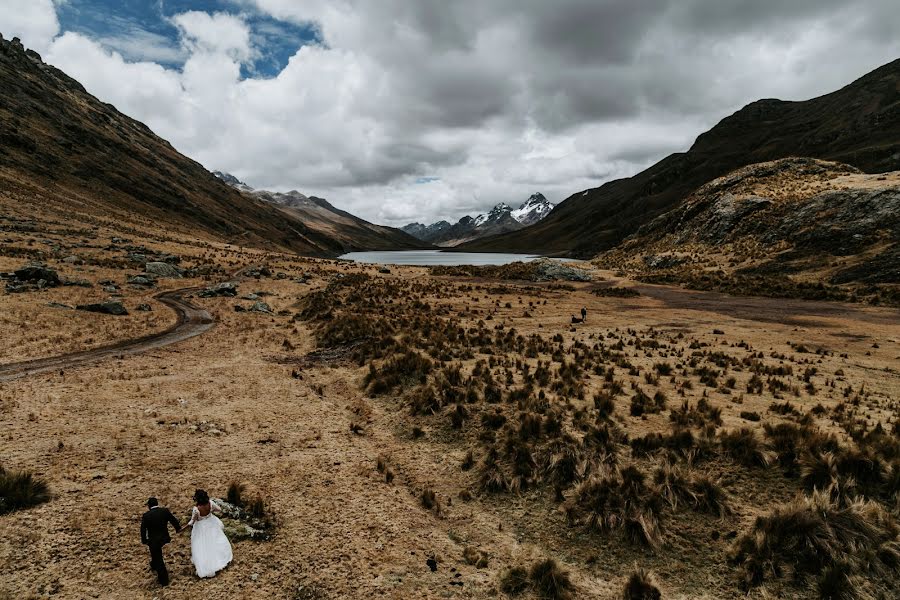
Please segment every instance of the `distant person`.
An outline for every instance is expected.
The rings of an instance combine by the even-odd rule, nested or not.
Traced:
[[[586,321],[586,312],[587,314],[586,308],[582,307],[581,312],[582,322]]]
[[[165,587],[169,582],[169,576],[162,552],[163,546],[171,541],[168,530],[169,523],[173,526],[176,533],[182,530],[180,522],[167,508],[160,507],[157,498],[151,496],[147,501],[148,510],[144,513],[141,523],[141,542],[148,546],[150,554],[150,569],[156,572],[159,583]]]
[[[192,517],[186,527],[192,527],[191,538],[191,559],[195,567],[198,577],[205,578],[212,577],[227,566],[231,562],[233,557],[231,545],[224,532],[224,527],[222,522],[213,512],[221,512],[221,508],[212,501],[206,491],[197,488],[194,495],[195,506],[192,511]]]

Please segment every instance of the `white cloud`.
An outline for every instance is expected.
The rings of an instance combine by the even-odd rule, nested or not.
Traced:
[[[557,202],[578,191],[634,173],[671,152],[687,149],[695,136],[747,102],[763,97],[801,99],[827,92],[900,55],[900,16],[892,0],[797,0],[796,4],[765,0],[753,4],[732,0],[560,0],[552,3],[541,0],[231,0],[240,14],[186,12],[170,18],[179,30],[183,68],[170,70],[152,62],[131,62],[138,53],[70,32],[51,40],[59,30],[50,0],[0,0],[0,32],[18,31],[25,42],[81,82],[92,93],[147,124],[181,151],[210,168],[229,171],[255,186],[318,195],[367,219],[398,225],[411,221],[455,220],[467,212],[481,212],[500,200],[516,205],[538,190]],[[260,53],[251,18],[259,13],[295,23],[316,25],[323,44],[302,46],[275,78],[243,77]],[[32,15],[27,18],[10,17],[12,3]],[[436,177],[429,183],[416,183],[421,177]]]
[[[25,46],[40,53],[45,51],[53,39],[59,32],[59,24],[56,14],[53,0],[0,0],[0,32],[8,39],[19,36]]]
[[[190,53],[225,54],[236,61],[243,63],[247,62],[254,57],[255,53],[250,44],[250,30],[246,23],[239,17],[224,13],[218,13],[210,14],[198,11],[191,11],[175,15],[170,21],[179,29],[182,36],[182,42]]]

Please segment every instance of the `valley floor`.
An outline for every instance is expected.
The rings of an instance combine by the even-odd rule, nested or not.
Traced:
[[[733,500],[734,516],[723,519],[686,512],[673,513],[656,550],[569,524],[551,489],[534,482],[518,493],[490,493],[480,489],[478,469],[461,470],[468,449],[480,460],[488,443],[471,406],[462,428],[453,428],[445,414],[413,416],[404,387],[377,395],[363,387],[366,370],[341,353],[316,353],[321,321],[297,318],[308,295],[358,271],[396,291],[396,302],[422,301],[432,314],[455,319],[465,328],[502,325],[524,336],[559,337],[564,346],[619,340],[634,373],[652,373],[656,362],[687,362],[690,345],[741,358],[755,351],[767,363],[793,366],[796,380],[804,369],[815,367],[812,390],[784,394],[798,415],[821,403],[828,412],[844,401],[847,386],[863,397],[858,416],[870,423],[895,423],[900,392],[900,314],[896,309],[727,296],[639,284],[640,297],[602,297],[592,292],[616,282],[611,273],[594,273],[606,281],[572,286],[431,278],[424,269],[398,268],[380,275],[376,268],[217,248],[211,252],[223,270],[265,262],[276,276],[240,282],[240,294],[263,292],[274,313],[235,312],[236,298],[193,299],[216,318],[217,326],[202,336],[137,356],[0,383],[0,465],[34,472],[50,483],[51,502],[0,517],[0,598],[210,598],[486,598],[500,596],[501,577],[509,567],[553,556],[571,574],[577,597],[618,598],[635,562],[655,571],[666,598],[740,598],[739,569],[725,562],[732,537],[748,528],[756,516],[801,492],[796,480],[783,477],[777,464],[765,469],[742,468],[719,456],[699,467],[719,479]],[[195,487],[221,497],[232,480],[264,498],[277,526],[272,541],[236,541],[234,564],[212,580],[198,580],[192,573],[189,536],[178,536],[166,549],[173,585],[163,590],[154,583],[138,533],[145,498],[153,494],[186,520]],[[721,429],[762,425],[741,418],[741,412],[762,414],[762,423],[791,422],[792,416],[770,412],[776,392],[743,393],[751,373],[732,367],[736,384],[706,387],[692,373],[650,381],[622,370],[624,390],[612,418],[632,438],[669,429],[669,415],[683,399],[695,403],[702,397],[721,409]],[[174,317],[161,305],[143,319],[78,314],[76,322],[62,322],[35,294],[4,295],[0,337],[16,341],[2,349],[1,362],[37,357],[165,328]],[[470,373],[477,359],[499,359],[495,373],[519,386],[522,376],[511,363],[528,357],[483,354],[490,343],[450,357]],[[630,416],[627,399],[636,386],[668,395],[669,409],[640,417]],[[586,401],[548,391],[548,398],[575,411],[604,389],[604,378],[587,369],[580,379]],[[767,588],[770,596],[801,597],[810,592],[775,581]],[[462,555],[470,547],[487,554],[487,565],[469,565]],[[822,416],[816,425],[848,440],[838,421]],[[349,320],[356,308],[348,299],[333,317]],[[439,509],[423,507],[423,490],[435,491]],[[588,322],[573,327],[569,318],[585,306]],[[380,458],[395,476],[390,484],[376,467]],[[139,300],[137,292],[125,291],[127,305]],[[167,287],[211,282],[165,282]]]

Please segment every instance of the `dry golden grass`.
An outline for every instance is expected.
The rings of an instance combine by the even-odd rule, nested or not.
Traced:
[[[54,498],[44,505],[0,517],[0,595],[58,597],[497,598],[505,572],[553,558],[568,575],[575,597],[619,598],[636,562],[652,572],[665,597],[741,598],[740,570],[726,563],[733,538],[748,530],[756,517],[804,492],[801,477],[785,477],[788,454],[775,452],[763,426],[808,424],[851,448],[863,422],[867,431],[896,424],[899,386],[900,322],[896,309],[792,301],[736,298],[641,284],[638,298],[602,297],[592,293],[593,283],[561,287],[429,278],[423,269],[394,267],[385,277],[375,267],[274,255],[185,240],[140,242],[196,262],[204,259],[228,271],[260,262],[289,277],[242,281],[239,294],[262,291],[276,315],[235,312],[233,298],[196,299],[219,323],[204,336],[138,356],[0,384],[0,465],[35,473],[48,482]],[[384,294],[361,294],[333,309],[335,318],[350,314],[393,320],[398,348],[422,352],[429,340],[446,340],[426,381],[438,391],[464,394],[469,376],[480,382],[488,371],[502,397],[494,404],[480,384],[471,403],[463,394],[435,411],[412,414],[408,392],[399,386],[374,398],[362,386],[368,367],[340,348],[316,348],[324,321],[295,319],[313,293],[352,273],[367,273],[350,291],[378,285]],[[178,515],[186,516],[195,487],[222,498],[233,480],[265,498],[278,526],[272,542],[237,542],[234,564],[211,581],[192,576],[189,540],[179,536],[166,550],[173,585],[163,592],[153,582],[137,532],[145,498],[155,494]],[[646,474],[648,490],[667,484],[660,540],[652,552],[617,532],[569,526],[563,509],[578,458],[588,459],[597,477],[630,466]],[[73,324],[76,313],[44,313],[45,294],[85,293],[78,287],[5,297],[0,336],[16,340],[18,352],[34,356],[87,343]],[[717,431],[707,447],[696,441],[690,463],[676,451],[645,456],[612,439],[619,467],[603,462],[599,451],[573,455],[573,441],[617,429],[632,439],[673,432],[673,417],[692,424],[695,441],[709,424]],[[479,488],[480,466],[491,443],[506,462],[506,436],[516,438],[515,452],[533,452],[535,471],[519,474],[519,493],[486,493]],[[748,427],[774,457],[768,469],[720,450],[720,433]],[[107,340],[143,333],[142,326],[165,327],[163,307],[90,335]],[[628,407],[638,388],[649,397],[666,396],[665,409],[633,418]],[[53,345],[21,333],[24,320],[63,330]],[[811,589],[766,579],[769,596],[811,598]],[[535,346],[500,352],[496,336],[514,330]],[[726,519],[707,506],[715,484],[727,494]],[[518,397],[527,373],[540,381],[538,360],[547,367],[546,384]],[[442,338],[455,327],[486,341],[472,344]],[[417,314],[434,326],[427,336],[413,326]],[[573,329],[570,317],[587,307],[587,321]],[[637,286],[606,272],[597,274],[618,285]],[[303,272],[312,276],[309,285],[292,281]],[[83,314],[93,324],[115,318]],[[4,257],[0,271],[20,263]],[[761,421],[748,421],[741,413],[758,413]],[[666,472],[666,460],[682,465]],[[481,416],[502,413],[506,421]],[[91,276],[117,278],[100,270]]]

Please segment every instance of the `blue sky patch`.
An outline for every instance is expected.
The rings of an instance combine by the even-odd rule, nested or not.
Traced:
[[[274,77],[285,67],[291,57],[304,45],[321,43],[317,28],[279,20],[228,0],[69,0],[57,5],[57,13],[62,31],[72,31],[86,35],[110,49],[117,51],[130,61],[153,61],[170,68],[180,69],[188,57],[179,40],[177,28],[168,20],[174,15],[192,10],[210,13],[223,12],[242,16],[251,29],[251,42],[260,53],[253,65],[242,65],[242,77]]]

